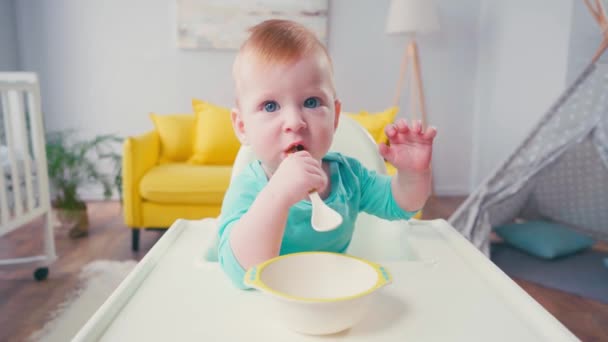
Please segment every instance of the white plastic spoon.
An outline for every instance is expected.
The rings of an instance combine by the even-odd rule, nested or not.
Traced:
[[[322,232],[330,231],[335,229],[342,223],[343,219],[341,215],[337,212],[325,204],[316,191],[314,191],[308,194],[312,205],[312,211],[311,224],[313,228],[317,231]]]
[[[340,214],[325,204],[325,203],[320,197],[316,190],[314,190],[309,193],[309,197],[311,202],[312,208],[311,225],[316,231],[323,232],[334,230],[342,223],[343,219]],[[300,144],[291,148],[291,153],[305,149]]]

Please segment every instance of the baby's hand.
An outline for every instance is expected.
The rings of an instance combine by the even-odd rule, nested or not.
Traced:
[[[271,178],[269,184],[275,193],[285,200],[288,205],[290,206],[307,197],[309,192],[314,189],[319,190],[324,189],[327,184],[327,177],[321,166],[321,162],[315,159],[306,151],[300,151],[291,154],[283,160]]]
[[[410,127],[404,119],[400,119],[393,124],[388,125],[385,129],[386,134],[389,140],[390,146],[383,144],[379,144],[379,151],[383,157],[397,168],[401,172],[424,172],[429,170],[432,156],[432,145],[437,132],[436,128],[432,127],[423,130],[420,121],[414,121]]]

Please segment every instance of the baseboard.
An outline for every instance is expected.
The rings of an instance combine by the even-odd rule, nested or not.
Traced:
[[[83,200],[88,201],[110,200],[119,200],[119,196],[116,192],[108,199],[104,198],[103,191],[100,187],[100,189],[87,189],[79,192],[80,195]]]

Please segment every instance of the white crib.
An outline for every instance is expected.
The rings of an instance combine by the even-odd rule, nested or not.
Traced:
[[[34,279],[43,281],[48,275],[48,267],[56,258],[51,212],[44,133],[40,102],[39,82],[36,74],[23,72],[6,73],[0,71],[0,164],[0,237],[44,215],[43,222],[44,254],[0,260],[0,268],[28,266],[34,268]]]

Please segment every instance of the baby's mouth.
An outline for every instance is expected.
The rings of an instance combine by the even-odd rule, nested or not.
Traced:
[[[300,144],[297,144],[291,147],[287,150],[287,153],[294,153],[296,152],[305,150],[304,146]]]

